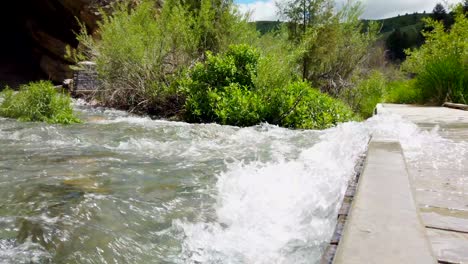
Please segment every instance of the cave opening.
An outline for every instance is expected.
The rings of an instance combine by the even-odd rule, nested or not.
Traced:
[[[77,42],[74,33],[79,30],[78,22],[73,14],[57,0],[17,0],[13,1],[5,1],[0,8],[0,90],[7,85],[13,88],[17,88],[22,84],[43,79],[59,82],[71,75],[68,69],[69,62],[64,58],[66,46],[77,47]]]

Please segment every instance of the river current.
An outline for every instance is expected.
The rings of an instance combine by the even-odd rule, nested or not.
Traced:
[[[77,100],[74,106],[85,123],[67,126],[18,122],[10,119],[0,118],[0,263],[225,263],[229,264],[298,263],[318,263],[335,227],[336,216],[349,180],[355,173],[355,166],[361,156],[365,154],[368,142],[373,133],[401,140],[408,159],[417,159],[427,154],[428,144],[441,151],[437,142],[443,142],[435,131],[420,131],[415,125],[395,116],[381,115],[361,123],[351,122],[323,131],[290,130],[266,124],[245,128],[207,124],[190,124],[157,120],[130,115],[124,112],[102,108],[92,108]]]

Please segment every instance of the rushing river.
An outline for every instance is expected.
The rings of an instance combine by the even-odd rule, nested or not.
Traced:
[[[0,118],[0,263],[256,263],[317,263],[333,231],[338,208],[359,157],[365,153],[370,136],[375,131],[409,139],[420,132],[413,125],[395,117],[377,117],[363,123],[349,123],[324,131],[302,131],[285,129],[267,125],[245,128],[205,124],[193,125],[132,116],[120,111],[94,108],[76,102],[76,107],[85,123],[67,126],[19,122],[9,119]]]

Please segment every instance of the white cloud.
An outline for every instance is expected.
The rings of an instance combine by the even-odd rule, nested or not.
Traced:
[[[363,17],[375,19],[376,18],[384,18],[396,16],[399,14],[403,15],[407,13],[421,12],[425,11],[430,13],[438,2],[444,2],[440,0],[394,0],[390,1],[386,0],[365,0],[364,3],[366,8]],[[459,0],[448,0],[447,3],[452,4],[459,3]]]
[[[399,14],[403,15],[407,13],[420,12],[426,11],[431,12],[434,6],[439,2],[444,2],[451,4],[459,3],[462,0],[445,0],[447,1],[439,0],[362,0],[365,8],[362,18],[375,19],[397,16]],[[251,11],[251,20],[255,21],[264,20],[276,20],[280,18],[277,13],[276,2],[279,0],[259,0],[249,3],[245,3],[239,4],[240,11],[245,13]],[[337,0],[339,6],[346,0]],[[283,2],[288,0],[280,0],[279,1]]]
[[[277,10],[275,0],[271,0],[269,1],[257,1],[250,3],[243,4],[239,4],[239,7],[240,11],[244,13],[251,12],[251,20],[256,21],[268,20],[267,21],[277,20],[278,18]]]

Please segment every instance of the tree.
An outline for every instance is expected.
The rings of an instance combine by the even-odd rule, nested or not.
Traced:
[[[401,32],[401,30],[400,29],[396,29],[390,35],[386,41],[386,45],[388,49],[390,52],[391,59],[396,60],[404,60],[406,57],[404,50],[410,47],[409,42],[408,34],[405,32]]]
[[[448,15],[446,10],[444,6],[440,3],[439,3],[434,7],[433,11],[432,18],[437,21],[444,21],[446,20]]]
[[[296,44],[301,43],[309,28],[320,23],[327,23],[333,16],[333,2],[329,0],[293,0],[279,6],[280,11],[280,15],[288,20],[289,38]],[[302,61],[302,75],[304,81],[307,78],[308,66],[308,56],[304,54]]]
[[[463,4],[463,11],[465,14],[468,13],[468,0],[465,0]]]
[[[334,10],[334,0],[291,0],[280,7],[280,13],[287,22],[289,40],[293,43],[294,53],[299,63],[303,80],[309,81],[313,86],[320,87],[324,91],[335,94],[348,84],[348,79],[364,60],[367,54],[369,46],[375,39],[378,27],[372,22],[365,30],[362,22],[359,18],[363,9],[359,2],[350,1],[339,11]]]

